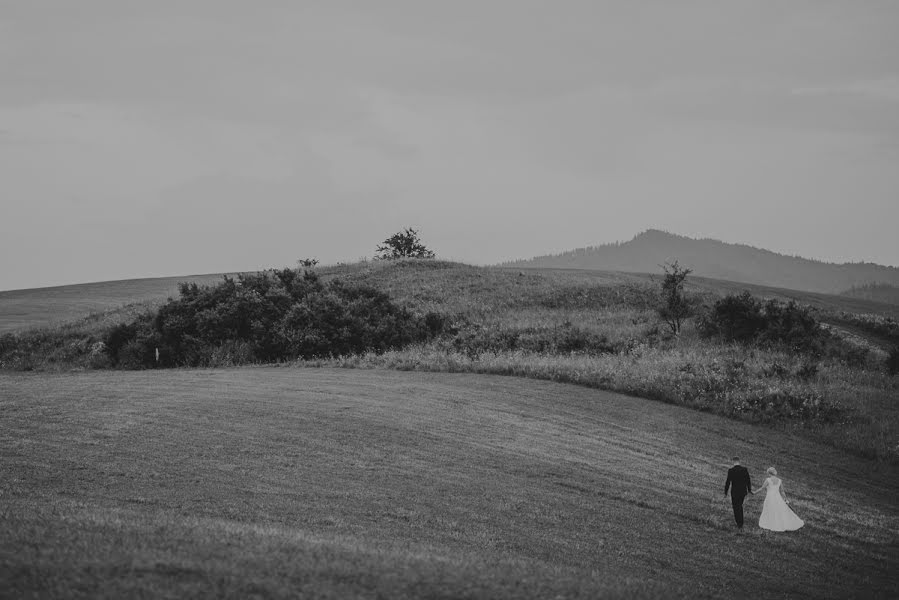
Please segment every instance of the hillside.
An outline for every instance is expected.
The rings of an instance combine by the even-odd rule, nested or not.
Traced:
[[[855,286],[845,291],[840,294],[849,297],[858,298],[899,305],[899,286],[892,285],[881,283],[873,283],[860,286]]]
[[[649,230],[626,242],[581,248],[559,254],[511,262],[504,265],[519,268],[570,268],[652,273],[659,273],[659,264],[677,259],[681,265],[691,268],[696,276],[804,291],[837,294],[852,287],[873,283],[899,284],[899,268],[866,263],[851,263],[835,264],[788,256],[742,244],[732,244],[710,239],[695,239],[656,230]]]
[[[178,284],[182,282],[208,284],[220,282],[224,274],[199,275],[114,281],[0,292],[0,334],[32,328],[57,325],[95,315],[114,320],[124,305],[135,304],[135,309],[158,304],[178,294]],[[843,311],[899,318],[899,305],[865,297],[861,293],[825,294],[701,277],[691,275],[687,285],[694,291],[720,295],[747,290],[758,296],[798,301],[824,311]],[[527,279],[540,285],[596,285],[611,286],[627,284],[652,285],[660,270],[656,268],[652,273],[631,273],[582,269],[547,269],[528,270],[538,277]],[[461,272],[468,273],[458,283],[466,289],[471,283],[463,279],[476,272],[480,283],[497,278],[514,280],[517,273],[505,268],[472,268],[459,265]],[[389,277],[381,281],[381,274],[389,275],[389,271],[372,271],[380,275],[366,277],[364,281],[387,289],[396,296],[420,296],[420,291],[406,287],[406,282],[391,283]],[[323,277],[328,278],[365,271],[365,265],[318,267]],[[414,284],[430,285],[419,278]],[[513,275],[506,278],[503,273]]]
[[[894,307],[859,299],[805,292],[795,294],[812,299],[810,311],[832,331],[819,333],[815,352],[779,347],[749,347],[703,336],[692,319],[677,338],[668,334],[657,318],[658,286],[648,275],[580,270],[526,270],[477,267],[439,261],[380,261],[315,269],[321,279],[347,286],[367,286],[383,293],[420,323],[433,323],[431,336],[405,347],[323,355],[310,363],[344,367],[502,374],[571,383],[641,396],[742,420],[775,426],[875,460],[899,463],[899,409],[894,400],[899,390],[899,378],[890,375],[889,353],[899,339]],[[151,327],[159,321],[146,317],[147,304],[136,303],[51,327],[0,335],[0,371],[64,371],[110,368],[120,355],[107,353],[110,331],[140,318]],[[199,366],[234,366],[262,362],[244,342],[210,343],[191,360]],[[688,293],[708,307],[726,289],[721,282],[692,277]],[[163,358],[170,363],[154,363],[153,347],[140,346],[138,364],[151,368],[173,363],[165,346]],[[765,297],[789,297],[790,291],[766,288]],[[264,304],[254,303],[236,311],[256,310]],[[846,312],[847,306],[864,307],[863,313]],[[279,361],[295,361],[291,354]]]
[[[180,597],[461,598],[815,598],[890,598],[899,584],[898,467],[878,464],[780,432],[664,404],[563,384],[478,375],[279,368],[0,375],[4,425],[0,430],[0,485],[4,518],[0,520],[0,597]],[[729,503],[721,498],[727,457],[740,452],[757,483],[767,465],[777,465],[793,507],[808,525],[792,534],[734,533]],[[763,498],[747,499],[747,523],[756,524]]]
[[[25,328],[46,326],[84,317],[89,314],[118,308],[129,303],[158,303],[178,294],[178,284],[182,282],[210,283],[221,280],[223,274],[210,274],[173,277],[133,279],[18,290],[0,291],[0,334]]]

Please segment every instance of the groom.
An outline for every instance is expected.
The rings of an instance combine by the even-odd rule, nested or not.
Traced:
[[[737,457],[733,457],[733,466],[728,470],[727,479],[725,485],[724,494],[726,499],[729,488],[730,490],[734,516],[738,529],[742,532],[744,523],[743,502],[747,494],[751,494],[751,482],[748,470],[740,464],[740,459]]]

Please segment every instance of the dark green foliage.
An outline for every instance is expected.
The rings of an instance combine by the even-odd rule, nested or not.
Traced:
[[[899,374],[899,345],[892,348],[889,352],[886,361],[886,366],[888,371],[891,375],[895,375]]]
[[[113,328],[104,339],[112,364],[132,368],[147,367],[196,366],[216,363],[216,357],[228,363],[260,362],[342,355],[372,350],[378,352],[426,339],[442,330],[442,319],[433,315],[418,316],[392,303],[387,295],[371,287],[346,285],[339,280],[323,283],[313,272],[284,269],[225,278],[215,286],[181,285],[179,298],[162,305],[155,314]]]
[[[716,301],[710,312],[701,319],[699,325],[702,332],[709,336],[718,336],[728,341],[753,342],[765,326],[761,302],[747,291],[737,295],[728,295],[721,299]]]
[[[763,312],[765,324],[759,338],[762,343],[781,344],[797,350],[810,349],[820,346],[824,334],[818,322],[811,313],[809,308],[790,301],[785,304],[774,300],[770,300],[765,304]]]
[[[693,307],[684,292],[684,283],[691,270],[681,267],[676,260],[670,264],[663,265],[664,275],[661,286],[661,302],[658,308],[658,314],[674,336],[679,334],[683,321],[692,315]]]
[[[104,341],[108,355],[113,363],[119,362],[119,356],[123,349],[136,338],[138,331],[138,322],[120,324],[112,327],[106,336]]]
[[[85,368],[91,366],[101,366],[106,363],[102,344],[97,337],[63,326],[49,328],[44,328],[0,336],[0,369],[22,370],[27,371],[61,367],[76,368]]]
[[[769,346],[783,346],[799,351],[821,351],[828,335],[822,329],[808,307],[802,306],[792,301],[785,303],[773,299],[763,302],[747,292],[737,295],[729,295],[716,301],[710,311],[700,319],[699,328],[701,332],[710,337],[719,337],[727,341],[746,343],[757,343]]]
[[[411,228],[407,228],[403,231],[399,232],[388,238],[380,245],[376,247],[376,259],[389,260],[403,258],[416,258],[431,259],[435,257],[435,253],[426,247],[422,242],[417,231]]]

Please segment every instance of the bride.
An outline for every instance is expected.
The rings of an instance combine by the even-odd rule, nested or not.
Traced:
[[[788,531],[797,530],[805,524],[790,508],[783,494],[782,480],[777,477],[777,473],[773,466],[766,469],[769,476],[760,487],[752,492],[754,494],[768,488],[759,522],[761,528],[773,531]]]

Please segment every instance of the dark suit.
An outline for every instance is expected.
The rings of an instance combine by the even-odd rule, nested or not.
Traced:
[[[743,506],[744,497],[751,492],[751,482],[749,473],[747,469],[741,465],[734,465],[728,472],[724,491],[726,496],[730,488],[734,516],[737,526],[742,529],[744,523]]]

